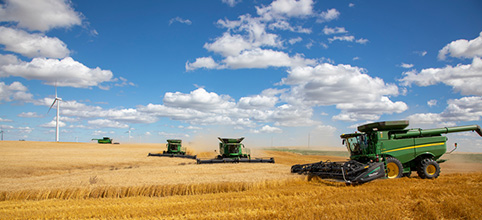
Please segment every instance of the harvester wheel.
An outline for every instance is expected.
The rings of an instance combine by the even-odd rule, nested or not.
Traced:
[[[438,177],[440,173],[440,169],[439,164],[435,161],[429,158],[427,158],[422,160],[417,168],[417,172],[419,176],[423,179],[433,179]]]
[[[391,157],[387,157],[386,160],[386,176],[390,179],[403,177],[403,167],[401,163],[398,159]]]

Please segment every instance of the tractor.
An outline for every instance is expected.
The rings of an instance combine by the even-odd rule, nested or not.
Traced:
[[[318,176],[322,178],[342,180],[349,184],[360,184],[381,178],[398,178],[411,175],[412,171],[416,171],[419,177],[423,179],[433,179],[438,177],[440,173],[440,168],[439,163],[446,162],[440,158],[446,153],[446,144],[447,138],[441,134],[469,131],[475,131],[482,137],[482,129],[477,125],[450,127],[423,130],[418,128],[416,129],[406,129],[410,122],[406,120],[400,121],[392,121],[378,122],[362,125],[358,127],[358,132],[347,134],[342,134],[341,137],[350,154],[350,160],[346,162],[339,162],[321,161],[317,163],[292,165],[291,169],[291,173],[305,174]]]
[[[149,153],[148,156],[171,157],[179,157],[183,158],[196,159],[196,155],[186,155],[186,151],[185,148],[182,147],[182,140],[176,139],[168,139],[167,142],[168,142],[166,145],[167,151],[163,151],[163,153],[162,154],[158,153]]]
[[[219,151],[220,155],[213,159],[197,159],[197,164],[214,163],[270,163],[274,163],[274,158],[268,158],[270,159],[262,158],[251,158],[249,149],[245,148],[244,144],[241,143],[244,137],[238,138],[223,138],[217,137],[220,141],[219,146]]]
[[[100,144],[111,144],[113,143],[113,139],[112,139],[108,137],[103,137],[103,139],[91,139],[94,140],[98,140],[96,141]]]

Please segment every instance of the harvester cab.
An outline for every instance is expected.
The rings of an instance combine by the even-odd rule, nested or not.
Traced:
[[[198,157],[195,155],[186,155],[186,150],[182,146],[182,140],[176,139],[169,139],[167,140],[166,149],[168,149],[161,154],[159,153],[149,153],[148,156],[170,157],[179,157],[184,158],[195,159]]]
[[[163,152],[163,153],[176,154],[180,154],[184,155],[185,153],[182,148],[182,140],[174,139],[170,139],[166,141],[168,142],[166,145],[166,149],[168,150]]]
[[[292,166],[292,173],[303,173],[313,175],[317,175],[323,178],[341,179],[348,183],[359,184],[383,177],[392,178],[398,178],[404,176],[410,176],[413,170],[422,178],[432,179],[438,177],[440,173],[439,163],[445,162],[439,158],[446,153],[446,145],[447,137],[441,135],[448,133],[470,131],[475,131],[482,137],[482,129],[477,125],[438,128],[422,130],[423,129],[406,129],[410,123],[405,120],[400,121],[394,121],[378,122],[362,125],[358,127],[359,133],[344,134],[340,135],[350,154],[350,161],[346,162],[324,162],[322,161],[318,163],[297,165]]]
[[[244,137],[238,138],[223,138],[217,137],[220,141],[219,146],[219,155],[214,159],[197,159],[197,164],[210,163],[237,163],[241,162],[256,163],[274,163],[274,158],[268,158],[270,159],[262,158],[251,158],[250,151],[249,149],[245,148],[244,144],[240,143],[244,140]]]
[[[237,139],[231,138],[223,138],[217,137],[220,141],[219,146],[219,153],[222,155],[218,155],[218,158],[222,159],[223,158],[250,158],[250,154],[249,149],[245,148],[244,144],[240,143],[244,140],[244,137],[242,137]]]

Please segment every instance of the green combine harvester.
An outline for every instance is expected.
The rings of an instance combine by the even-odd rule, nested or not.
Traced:
[[[98,140],[96,141],[100,144],[111,144],[113,143],[113,139],[112,139],[108,137],[103,137],[103,139],[91,139],[94,140]]]
[[[393,121],[379,122],[362,125],[358,127],[359,133],[344,134],[340,135],[350,154],[350,160],[346,162],[332,162],[328,161],[308,164],[298,164],[291,167],[291,173],[314,175],[323,178],[339,180],[345,181],[348,184],[360,184],[380,178],[399,178],[403,176],[410,176],[412,171],[416,171],[419,176],[423,179],[433,179],[438,177],[440,173],[439,163],[446,162],[440,159],[447,149],[446,145],[447,137],[440,134],[470,131],[475,131],[482,137],[482,129],[477,125],[438,128],[422,130],[423,129],[405,129],[409,126],[409,121],[404,120],[402,121]]]
[[[158,153],[149,153],[148,156],[170,157],[178,157],[183,158],[196,159],[196,155],[186,155],[186,151],[185,148],[182,147],[182,140],[176,139],[168,139],[167,141],[168,143],[166,144],[167,150],[168,151],[163,151],[163,153],[162,154]]]
[[[214,159],[197,159],[197,164],[203,164],[210,163],[208,164],[217,163],[274,163],[274,158],[268,158],[270,159],[262,158],[251,158],[249,149],[245,148],[244,144],[241,143],[244,137],[238,138],[223,138],[217,137],[220,141],[219,146],[219,151],[220,155],[219,155]]]

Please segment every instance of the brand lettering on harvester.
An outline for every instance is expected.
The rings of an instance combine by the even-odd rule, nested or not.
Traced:
[[[371,177],[377,175],[379,173],[380,167],[377,168],[371,172],[368,176],[369,177]]]
[[[398,151],[412,149],[427,147],[434,146],[444,145],[445,143],[446,142],[441,142],[439,143],[427,144],[423,145],[419,145],[408,147],[396,149],[385,151],[381,152],[383,153],[386,153]]]

